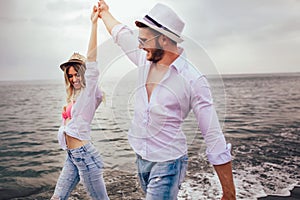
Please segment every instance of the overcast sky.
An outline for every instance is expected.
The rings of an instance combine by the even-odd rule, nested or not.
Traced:
[[[134,20],[146,14],[158,1],[170,6],[179,14],[186,24],[183,34],[201,45],[206,51],[209,56],[215,63],[218,71],[223,74],[250,73],[263,73],[300,72],[300,60],[299,56],[300,48],[300,0],[188,0],[184,1],[180,0],[128,0],[124,1],[118,0],[107,0],[112,14],[120,21],[134,28]],[[61,79],[62,75],[58,65],[69,58],[74,51],[86,54],[90,30],[90,22],[89,18],[92,5],[96,4],[97,0],[0,0],[0,39],[1,43],[0,80],[25,80],[48,79]],[[110,38],[100,20],[98,37],[99,44]]]

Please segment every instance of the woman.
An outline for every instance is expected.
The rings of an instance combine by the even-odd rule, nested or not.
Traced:
[[[61,64],[60,68],[64,71],[67,95],[67,101],[68,105],[64,107],[62,115],[63,119],[63,123],[58,132],[58,137],[59,143],[63,149],[67,151],[67,157],[62,171],[56,185],[53,197],[51,199],[58,199],[63,200],[68,198],[71,192],[80,180],[82,180],[85,187],[92,198],[93,199],[101,200],[108,199],[106,188],[103,179],[102,172],[103,164],[101,160],[100,155],[90,141],[90,125],[96,110],[102,100],[102,93],[97,86],[99,74],[96,61],[97,51],[97,24],[99,12],[96,6],[94,6],[91,16],[92,28],[86,63],[84,56],[74,52],[68,62]]]

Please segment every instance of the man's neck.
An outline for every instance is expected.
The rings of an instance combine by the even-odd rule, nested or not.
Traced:
[[[174,61],[175,60],[179,57],[180,53],[178,48],[176,47],[170,50],[165,50],[163,57],[160,61],[157,62],[157,66],[162,66],[169,67]]]

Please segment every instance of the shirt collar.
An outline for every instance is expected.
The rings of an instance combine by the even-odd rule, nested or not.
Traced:
[[[183,48],[182,47],[178,47],[180,55],[172,62],[174,63],[171,63],[170,67],[172,67],[177,70],[178,73],[180,73],[185,65],[186,61],[186,54]]]

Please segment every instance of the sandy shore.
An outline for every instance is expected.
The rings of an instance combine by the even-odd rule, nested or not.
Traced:
[[[117,171],[105,170],[104,177],[108,194],[111,200],[119,199],[138,200],[142,199],[144,195],[139,186],[138,180],[136,175],[125,172]],[[90,198],[86,191],[81,183],[79,183],[70,195],[69,200],[89,200]],[[54,188],[53,189],[36,194],[29,197],[25,197],[15,198],[12,200],[30,200],[34,199],[39,200],[50,199],[52,195]]]
[[[111,171],[107,170],[104,176],[106,182],[107,190],[109,196],[111,200],[142,200],[144,197],[144,195],[140,188],[136,175],[128,173],[129,172]],[[183,184],[178,196],[178,200],[189,200],[212,199],[220,199],[220,192],[217,187],[213,191],[207,190],[199,190],[199,185],[195,184],[197,182],[206,182],[209,186],[211,183],[208,177],[199,178],[199,173],[188,172],[187,177],[187,181]],[[258,200],[296,200],[300,199],[300,187],[298,186],[291,191],[291,196],[279,196],[271,195],[264,197],[258,198]],[[78,184],[77,186],[70,196],[69,200],[86,200],[90,199],[84,188],[82,184]],[[34,199],[39,200],[46,199],[50,199],[52,194],[53,190],[41,192],[35,195],[31,195],[30,197],[14,198],[14,200],[30,200]]]
[[[143,192],[140,187],[137,175],[135,170],[131,172],[113,170],[109,169],[104,169],[104,178],[108,194],[111,200],[116,200],[114,199],[123,200],[141,200],[145,197]],[[210,185],[210,177],[207,176],[213,176],[211,167],[207,167],[207,163],[201,163],[207,161],[201,161],[198,159],[194,159],[190,157],[189,168],[186,178],[188,181],[184,182],[178,196],[178,200],[192,199],[196,199],[200,196],[204,196],[206,197],[211,196],[218,197],[220,192],[217,187],[214,193],[208,190],[199,192],[199,183],[205,183]],[[82,184],[80,182],[71,194],[69,200],[83,200],[90,199]],[[39,200],[44,199],[50,199],[52,195],[54,188],[49,189],[51,190],[41,191],[28,197],[24,197],[14,198],[14,200],[24,200],[35,199]],[[204,171],[212,172],[207,174],[204,176],[199,177],[199,173]]]
[[[178,200],[210,200],[221,199],[221,188],[217,177],[214,173],[213,168],[204,157],[204,154],[194,153],[189,153],[189,164],[186,177],[178,196]],[[144,198],[144,194],[139,185],[136,169],[132,169],[132,171],[127,171],[113,170],[105,167],[104,172],[104,178],[108,194],[111,200],[141,200]],[[14,200],[30,200],[35,199],[39,200],[50,199],[52,195],[54,188],[49,188],[47,189],[43,189],[43,191],[39,191],[32,195],[25,197],[14,198]],[[292,200],[300,199],[300,187],[297,186],[291,191],[291,195],[287,197],[281,196],[270,196],[259,198],[259,200],[287,200],[285,199]],[[82,184],[80,183],[71,194],[69,200],[86,200],[90,199]],[[246,187],[237,185],[238,181],[236,184],[237,194],[237,199],[256,199],[254,195],[258,195],[250,191],[246,191],[247,195],[243,193]]]

